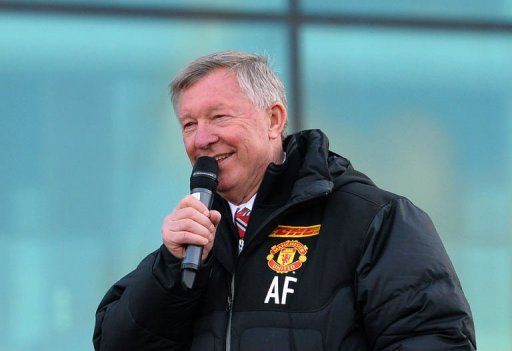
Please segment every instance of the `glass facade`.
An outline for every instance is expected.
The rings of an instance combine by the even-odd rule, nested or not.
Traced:
[[[206,0],[189,0],[185,1],[181,0],[54,0],[50,1],[46,0],[16,0],[17,3],[32,5],[45,5],[49,4],[56,5],[103,6],[115,8],[123,7],[140,9],[142,11],[149,9],[181,9],[202,11],[207,10],[247,11],[268,11],[283,12],[287,11],[288,0],[269,0],[249,1],[227,0],[218,0],[214,1]]]
[[[494,21],[506,21],[512,19],[512,2],[509,0],[499,1],[495,0],[485,1],[480,0],[458,1],[454,1],[434,0],[425,2],[402,0],[385,1],[372,0],[368,1],[346,0],[342,1],[334,0],[324,0],[320,2],[312,0],[301,0],[299,3],[304,13],[325,14],[331,15],[336,14],[350,15],[373,16],[378,15],[399,18],[415,17],[416,18],[429,18],[437,20],[448,19],[455,19],[459,20],[472,19],[476,19]]]
[[[439,231],[460,278],[474,313],[479,350],[512,350],[512,172],[512,22],[493,30],[480,31],[471,26],[455,29],[378,26],[369,22],[358,26],[342,25],[343,16],[374,15],[446,18],[434,2],[428,9],[411,7],[404,2],[363,6],[358,2],[299,2],[267,1],[251,6],[226,0],[213,7],[203,7],[202,2],[122,1],[108,3],[109,11],[102,12],[103,1],[22,1],[23,7],[0,5],[0,154],[2,159],[0,217],[0,337],[5,350],[90,350],[95,309],[109,286],[136,266],[145,255],[159,246],[161,221],[188,190],[189,166],[167,92],[168,81],[192,58],[218,50],[235,49],[267,54],[288,88],[292,102],[301,97],[291,114],[290,127],[322,128],[331,139],[331,149],[351,159],[355,167],[367,173],[381,187],[406,196],[430,214]],[[450,9],[455,14],[504,22],[510,18],[511,4],[476,1],[478,17],[463,5]],[[168,15],[142,16],[122,11],[127,7],[143,10],[157,6],[165,7]],[[340,19],[340,24],[326,23],[311,17],[327,11]],[[217,18],[210,10],[244,11],[229,18]],[[56,3],[68,5],[65,13],[54,7]],[[172,16],[172,8],[181,8],[181,17]],[[94,11],[72,6],[97,5]]]
[[[462,33],[419,32],[411,31],[312,27],[305,26],[302,37],[304,64],[304,115],[306,128],[323,127],[331,138],[331,148],[348,156],[356,167],[369,175],[380,186],[406,196],[431,215],[456,268],[473,310],[477,332],[477,342],[480,350],[505,350],[511,348],[512,312],[510,297],[512,282],[511,268],[512,176],[511,172],[512,158],[512,93],[509,88],[512,78],[512,38],[504,34],[482,35]]]

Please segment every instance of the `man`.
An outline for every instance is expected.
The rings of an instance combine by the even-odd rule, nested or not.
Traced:
[[[241,52],[228,51],[205,56],[191,63],[172,83],[171,93],[182,131],[186,152],[192,164],[201,156],[213,156],[219,163],[219,183],[213,209],[209,210],[192,196],[184,197],[164,222],[162,228],[163,246],[143,260],[139,266],[110,289],[98,308],[94,339],[95,350],[403,350],[475,350],[475,338],[471,313],[451,263],[428,216],[404,198],[379,189],[364,175],[354,170],[348,160],[328,150],[327,137],[319,130],[304,131],[286,138],[282,137],[287,119],[286,100],[283,86],[262,57]],[[181,284],[180,263],[188,244],[203,245],[203,262],[194,287],[188,291]]]

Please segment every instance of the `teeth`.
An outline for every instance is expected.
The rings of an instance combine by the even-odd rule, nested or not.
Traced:
[[[215,157],[216,161],[220,161],[229,157],[231,155],[229,154],[223,154],[225,155],[220,155]]]

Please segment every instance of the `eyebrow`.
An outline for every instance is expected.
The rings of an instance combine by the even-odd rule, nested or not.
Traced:
[[[228,108],[230,108],[226,105],[221,103],[216,105],[210,107],[210,108],[207,109],[208,112],[210,112],[221,109]]]
[[[231,111],[233,110],[228,106],[222,103],[220,103],[215,105],[214,105],[207,108],[206,111],[208,113],[214,112],[214,111],[222,109],[228,109]],[[181,120],[191,117],[190,113],[187,112],[181,116],[178,115],[178,119]]]

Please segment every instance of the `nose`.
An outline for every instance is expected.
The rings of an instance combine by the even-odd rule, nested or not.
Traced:
[[[194,144],[196,148],[201,149],[205,149],[218,140],[218,137],[211,126],[206,123],[199,123],[197,127],[194,140]]]

